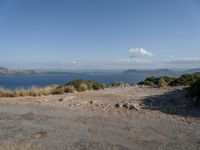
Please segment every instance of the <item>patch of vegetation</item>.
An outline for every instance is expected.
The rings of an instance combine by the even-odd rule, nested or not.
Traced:
[[[196,81],[190,84],[189,88],[187,88],[188,94],[187,92],[187,97],[191,98],[194,102],[196,105],[200,105],[200,76]]]
[[[52,86],[47,86],[43,88],[31,87],[33,88],[25,89],[18,89],[12,90],[1,88],[0,89],[0,97],[15,97],[30,96],[36,96],[49,95],[53,93],[54,93],[55,90],[57,86],[55,85],[50,85]]]
[[[145,80],[138,83],[139,85],[154,86],[162,87],[169,86],[188,86],[195,82],[196,80],[200,78],[200,73],[193,73],[191,74],[184,74],[177,78],[165,76],[158,77],[154,77],[154,76],[146,78]]]
[[[50,86],[45,86],[47,87],[41,88],[33,87],[29,89],[18,89],[12,90],[1,88],[0,89],[0,97],[13,97],[30,96],[43,96],[48,95],[69,93],[77,91],[80,92],[88,90],[96,90],[103,89],[107,86],[104,84],[93,81],[85,80],[75,80],[66,84],[58,86],[54,85]]]
[[[75,80],[73,81],[72,81],[64,85],[65,86],[73,86],[76,90],[80,92],[82,91],[91,90],[96,90],[103,89],[107,86],[104,84],[93,81],[87,80]]]
[[[199,78],[200,78],[200,73],[194,73],[192,74],[184,74],[182,75],[178,78],[173,81],[168,85],[172,86],[189,86],[190,85],[194,82]]]
[[[176,79],[173,77],[163,76],[156,78],[158,77],[151,76],[153,77],[149,77],[145,79],[145,80],[138,83],[139,85],[154,86],[158,86],[162,87],[167,86],[173,81]]]

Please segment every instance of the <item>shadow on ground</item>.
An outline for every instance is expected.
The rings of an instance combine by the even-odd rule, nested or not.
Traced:
[[[164,113],[174,115],[179,115],[184,117],[199,118],[200,118],[200,107],[198,106],[194,106],[194,104],[190,100],[186,98],[186,90],[182,89],[177,89],[163,94],[161,95],[157,95],[145,97],[143,100],[143,105],[145,109],[158,110]]]

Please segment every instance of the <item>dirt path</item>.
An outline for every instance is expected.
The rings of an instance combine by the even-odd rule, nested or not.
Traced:
[[[75,150],[81,149],[82,150],[90,149],[109,150],[156,150],[164,149],[171,150],[175,149],[196,150],[200,150],[200,125],[198,117],[192,117],[168,114],[159,110],[145,109],[137,110],[130,110],[126,108],[115,108],[115,104],[124,101],[135,101],[135,104],[139,102],[141,98],[148,96],[152,99],[151,95],[161,95],[175,90],[169,89],[164,90],[152,89],[139,89],[131,87],[126,88],[106,89],[107,90],[71,94],[36,98],[27,97],[25,98],[2,98],[0,106],[0,144],[7,142],[14,143],[21,143],[19,142],[29,143],[43,150],[66,150],[70,149]],[[135,92],[140,94],[136,95]],[[146,91],[143,93],[140,91]]]

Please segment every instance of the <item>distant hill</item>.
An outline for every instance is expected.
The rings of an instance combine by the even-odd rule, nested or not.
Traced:
[[[130,69],[125,71],[124,70],[124,74],[129,74],[138,75],[153,76],[177,76],[178,74],[178,72],[173,71],[169,69],[161,69],[147,70]]]
[[[122,74],[126,75],[127,74],[132,75],[151,76],[178,76],[182,74],[200,72],[200,68],[178,71],[174,70],[166,69],[152,69],[154,70],[148,69],[144,70],[136,69],[131,69],[123,71],[121,70],[96,70],[84,72],[77,72],[79,71],[74,72],[72,71],[70,72],[62,70],[63,71],[56,71],[38,70],[19,70],[11,69],[4,67],[0,67],[0,76],[7,76],[11,75],[22,76],[66,76],[64,75],[68,76],[85,74],[94,75],[109,75],[118,74]]]
[[[36,75],[40,73],[34,70],[16,70],[3,67],[0,67],[0,76],[13,75]]]
[[[64,71],[60,72],[62,71],[45,71],[29,70],[16,70],[3,67],[0,67],[0,76],[13,76],[11,75],[20,76],[57,76],[61,75],[59,76],[68,75],[77,75],[80,73],[73,73]]]
[[[185,71],[185,73],[191,73],[200,72],[200,68],[196,68],[194,69],[190,69]]]
[[[6,75],[16,72],[14,70],[3,67],[0,67],[0,75]]]

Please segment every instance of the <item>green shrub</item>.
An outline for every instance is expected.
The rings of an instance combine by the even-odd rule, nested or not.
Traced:
[[[78,91],[93,90],[97,90],[106,88],[105,87],[105,86],[104,84],[93,81],[87,80],[76,80],[72,81],[66,84],[67,85],[75,86],[73,87]]]
[[[139,85],[154,86],[161,86],[160,84],[162,83],[163,85],[162,86],[168,86],[170,83],[171,82],[175,80],[175,78],[174,77],[170,77],[166,76],[157,77],[151,76],[153,77],[149,77],[145,79],[145,80],[138,83]]]
[[[95,83],[94,85],[93,83],[92,89],[95,90],[103,89],[107,86],[105,84],[99,83]]]
[[[196,81],[196,79],[200,78],[200,73],[195,73],[191,74],[184,74],[170,83],[170,86],[189,86],[191,84]]]
[[[200,73],[193,73],[191,74],[184,74],[182,75],[178,78],[170,77],[166,76],[156,77],[158,78],[151,76],[153,77],[149,77],[145,79],[145,80],[138,83],[139,85],[156,86],[161,86],[159,85],[162,80],[163,85],[164,84],[166,84],[166,86],[188,86],[194,82],[199,78],[200,78]]]

